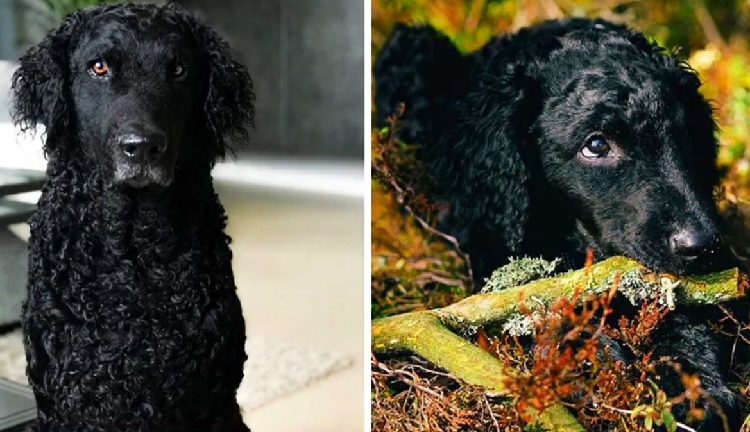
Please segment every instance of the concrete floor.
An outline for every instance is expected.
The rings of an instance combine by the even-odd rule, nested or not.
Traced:
[[[230,218],[228,231],[233,239],[235,277],[250,333],[316,347],[320,349],[332,349],[351,356],[354,360],[353,366],[286,397],[277,400],[248,413],[249,425],[254,432],[351,432],[364,430],[364,301],[364,213],[362,198],[335,198],[225,184],[216,185]]]

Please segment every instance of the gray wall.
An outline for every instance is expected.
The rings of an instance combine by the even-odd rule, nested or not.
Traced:
[[[363,159],[364,102],[364,0],[177,0],[193,11],[228,39],[253,76],[257,96],[256,125],[251,146],[244,154],[260,153],[334,159]],[[0,0],[0,55],[7,59],[17,57],[12,45],[23,47],[41,38],[31,26],[23,22],[14,30],[8,23],[13,21],[11,4],[18,6],[21,0]]]
[[[179,0],[183,5],[195,11],[227,38],[249,69],[254,81],[257,98],[256,128],[250,153],[255,152],[315,157],[363,159],[364,98],[364,1],[353,0]]]
[[[17,20],[16,13],[16,5],[15,0],[0,0],[0,60],[16,60],[18,50],[17,43],[17,30],[15,25]]]

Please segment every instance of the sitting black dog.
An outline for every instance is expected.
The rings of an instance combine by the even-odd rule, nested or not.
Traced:
[[[38,420],[33,430],[43,432],[186,432],[247,432],[235,395],[243,376],[245,326],[232,272],[229,238],[224,232],[227,218],[212,185],[211,169],[232,143],[241,144],[253,117],[253,95],[247,69],[233,59],[228,45],[213,31],[193,19],[185,10],[172,3],[165,6],[122,4],[86,9],[75,13],[23,57],[13,80],[15,121],[25,128],[46,125],[47,180],[31,223],[29,291],[22,318],[28,377],[38,403]]]
[[[654,270],[682,274],[707,271],[728,264],[721,256],[722,237],[713,191],[719,180],[716,164],[716,129],[710,105],[699,93],[700,82],[694,70],[636,31],[602,20],[573,19],[545,22],[510,35],[496,37],[476,52],[461,54],[447,38],[429,27],[397,26],[378,57],[375,67],[377,116],[381,125],[402,101],[406,107],[398,134],[406,142],[421,144],[420,155],[438,186],[435,198],[449,203],[451,212],[441,221],[443,229],[457,237],[472,259],[473,270],[479,282],[512,256],[564,257],[566,262],[580,266],[589,247],[598,258],[626,254]],[[707,312],[680,306],[654,336],[656,359],[663,355],[675,357],[687,371],[699,373],[704,387],[721,407],[732,431],[739,429],[738,397],[727,386],[727,353],[706,322]],[[716,406],[708,403],[700,431],[723,431],[724,422]],[[670,395],[683,391],[677,374],[664,369],[660,385]],[[678,418],[686,417],[685,406],[675,407]]]

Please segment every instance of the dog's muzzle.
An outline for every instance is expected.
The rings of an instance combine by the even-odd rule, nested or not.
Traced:
[[[137,188],[153,185],[167,187],[172,181],[174,168],[167,160],[166,154],[168,147],[167,136],[160,132],[140,132],[128,131],[120,134],[115,138],[115,182]]]

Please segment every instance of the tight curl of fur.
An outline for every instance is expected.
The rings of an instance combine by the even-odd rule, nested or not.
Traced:
[[[227,218],[212,185],[211,167],[231,146],[243,143],[254,115],[252,85],[246,68],[232,58],[227,43],[177,5],[153,6],[126,4],[91,8],[76,12],[21,59],[21,64],[13,79],[14,119],[24,130],[46,125],[47,179],[31,225],[28,294],[22,317],[28,377],[38,403],[38,418],[33,431],[131,431],[246,431],[236,399],[236,391],[243,377],[245,326],[231,266],[230,238],[224,233]],[[147,28],[151,18],[168,24],[174,33],[189,40],[202,82],[194,88],[198,122],[171,125],[189,131],[190,146],[179,154],[171,186],[159,192],[115,187],[105,166],[84,153],[80,137],[88,134],[73,102],[71,56],[92,22],[105,18],[110,22]]]

